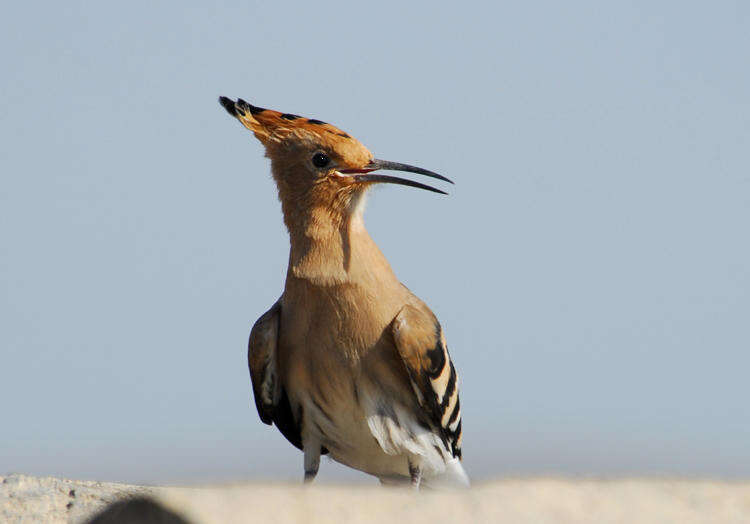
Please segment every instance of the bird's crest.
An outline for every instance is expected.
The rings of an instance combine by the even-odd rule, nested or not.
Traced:
[[[333,125],[316,119],[303,117],[295,114],[281,112],[252,105],[240,98],[236,102],[226,97],[220,97],[220,102],[227,111],[234,116],[262,142],[266,147],[289,139],[308,140],[313,140],[320,145],[338,153],[340,157],[359,165],[364,165],[372,159],[372,155],[368,149],[355,138]]]

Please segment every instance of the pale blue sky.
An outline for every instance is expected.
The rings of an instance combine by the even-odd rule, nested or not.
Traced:
[[[624,475],[641,474],[750,477],[750,234],[750,5],[746,2],[593,2],[455,3],[449,8],[404,2],[291,4],[246,2],[210,7],[192,3],[12,3],[0,18],[0,386],[0,474],[10,471],[137,482],[265,478],[300,480],[303,458],[277,431],[260,423],[251,400],[245,353],[250,325],[281,293],[289,246],[262,147],[217,104],[218,95],[239,96],[258,105],[327,120],[358,137],[380,158],[417,164],[455,179],[449,198],[397,186],[376,190],[368,202],[367,226],[405,284],[427,301],[442,321],[461,378],[466,470],[475,478],[523,474]],[[363,479],[324,461],[320,480]]]

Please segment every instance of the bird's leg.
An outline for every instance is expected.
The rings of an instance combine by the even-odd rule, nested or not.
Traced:
[[[320,443],[315,442],[304,443],[304,483],[307,484],[312,482],[316,476],[318,472],[320,462],[321,448]]]
[[[419,490],[421,482],[422,476],[422,469],[418,464],[414,463],[410,460],[408,464],[411,481],[411,485],[414,490]]]

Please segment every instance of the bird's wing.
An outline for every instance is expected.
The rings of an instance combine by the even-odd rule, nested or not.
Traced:
[[[428,307],[419,301],[403,307],[394,320],[391,327],[396,347],[408,373],[414,392],[426,418],[434,430],[454,457],[461,458],[461,443],[462,429],[457,374],[450,358],[440,324]]]
[[[256,406],[261,420],[268,425],[275,424],[281,432],[295,447],[302,449],[301,435],[299,425],[294,419],[286,392],[278,380],[276,352],[279,332],[281,304],[279,300],[257,320],[251,331],[248,346],[248,363]]]

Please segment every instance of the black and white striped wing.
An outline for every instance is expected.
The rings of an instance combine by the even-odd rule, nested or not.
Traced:
[[[449,355],[442,329],[434,314],[421,301],[404,307],[395,318],[392,325],[392,331],[396,347],[406,369],[423,414],[435,433],[440,436],[447,450],[456,458],[461,458],[461,446],[462,428],[457,373]]]

